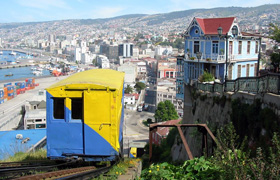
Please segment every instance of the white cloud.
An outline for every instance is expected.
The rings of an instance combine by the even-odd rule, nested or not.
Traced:
[[[54,7],[57,8],[67,9],[71,9],[69,5],[63,0],[18,0],[17,2],[22,6],[34,8],[41,9],[46,9]]]
[[[120,15],[119,13],[125,9],[124,7],[99,7],[92,11],[91,17],[94,18],[105,18],[114,17]]]

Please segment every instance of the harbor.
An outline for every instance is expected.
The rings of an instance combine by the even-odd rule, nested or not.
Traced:
[[[11,80],[29,78],[41,76],[49,76],[51,75],[50,66],[46,66],[49,62],[48,58],[46,57],[41,58],[37,57],[34,57],[30,52],[15,50],[9,49],[11,50],[0,50],[0,81],[3,82],[7,82]]]

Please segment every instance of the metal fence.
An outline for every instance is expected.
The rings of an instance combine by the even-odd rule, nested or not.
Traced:
[[[246,77],[238,78],[235,80],[227,80],[226,89],[225,88],[225,83],[220,83],[214,82],[213,84],[207,83],[201,83],[197,82],[196,84],[196,88],[200,90],[211,92],[218,92],[220,93],[224,91],[231,92],[235,92],[242,91],[250,93],[267,93],[280,94],[280,74],[276,74],[270,73],[265,75],[257,77]]]

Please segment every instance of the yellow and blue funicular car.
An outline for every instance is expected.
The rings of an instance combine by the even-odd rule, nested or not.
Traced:
[[[47,91],[47,157],[51,159],[64,159],[68,157],[80,157],[87,161],[114,161],[123,155],[123,124],[124,114],[123,109],[124,73],[107,69],[95,69],[78,73],[58,82],[46,89]]]
[[[130,149],[129,157],[132,158],[140,157],[145,154],[145,147],[147,144],[147,142],[143,142],[139,141],[141,142],[133,142],[128,146],[130,146],[129,150]]]

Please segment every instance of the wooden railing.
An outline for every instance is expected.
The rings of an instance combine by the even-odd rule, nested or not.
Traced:
[[[250,93],[257,93],[255,94],[262,93],[267,93],[280,94],[280,74],[278,74],[270,73],[265,75],[256,77],[246,77],[238,78],[235,80],[228,80],[226,81],[227,85],[225,90],[225,83],[219,83],[215,82],[211,84],[212,83],[201,83],[197,82],[195,85],[197,89],[210,92],[218,92],[220,93],[224,91],[231,92],[235,92],[242,91]]]

